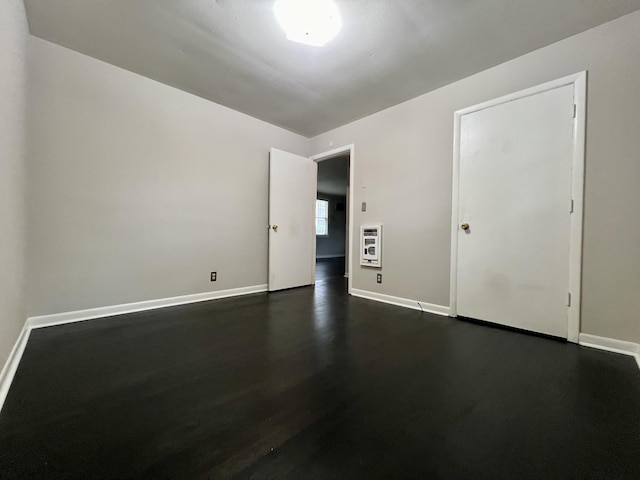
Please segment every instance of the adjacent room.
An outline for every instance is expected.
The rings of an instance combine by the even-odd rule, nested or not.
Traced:
[[[349,156],[340,155],[317,162],[318,166],[316,210],[316,242],[315,255],[316,267],[315,278],[316,284],[337,277],[348,277],[348,226],[347,201],[349,186]]]
[[[1,0],[0,5],[0,473],[1,479],[471,479],[640,479],[640,123],[640,0],[386,1],[354,0]]]

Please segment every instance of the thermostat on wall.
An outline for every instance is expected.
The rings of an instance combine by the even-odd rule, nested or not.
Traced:
[[[360,261],[360,265],[381,268],[382,225],[378,224],[376,225],[365,225],[361,226],[361,238]]]

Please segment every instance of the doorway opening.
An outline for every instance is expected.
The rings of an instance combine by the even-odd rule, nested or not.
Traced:
[[[351,212],[350,193],[352,162],[352,145],[311,157],[318,165],[318,170],[316,194],[315,231],[315,248],[314,257],[315,283],[319,285],[329,282],[344,284],[344,278],[349,279],[350,263]]]

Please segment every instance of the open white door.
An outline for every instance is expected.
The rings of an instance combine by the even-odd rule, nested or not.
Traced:
[[[574,85],[565,85],[462,114],[460,119],[459,142],[459,193],[457,243],[457,311],[460,315],[560,337],[567,338],[570,300],[571,219],[573,210],[572,191],[572,161],[574,157]]]
[[[314,283],[313,266],[312,262],[315,245],[315,209],[317,174],[317,164],[308,158],[272,148],[270,154],[269,173],[269,291],[279,290],[307,285]]]

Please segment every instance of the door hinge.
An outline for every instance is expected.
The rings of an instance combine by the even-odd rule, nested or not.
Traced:
[[[569,291],[567,294],[567,306],[571,306],[571,294]]]
[[[575,103],[573,106],[573,118],[576,118],[577,116],[577,106]]]
[[[570,206],[569,210],[571,214],[572,213],[574,212],[574,201],[572,198],[570,201]]]

